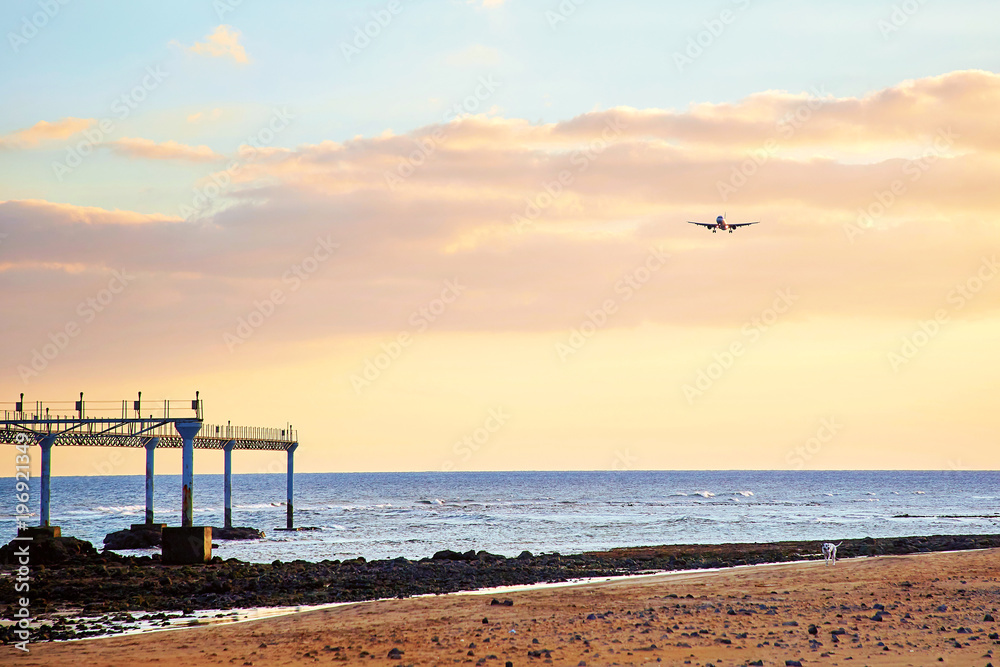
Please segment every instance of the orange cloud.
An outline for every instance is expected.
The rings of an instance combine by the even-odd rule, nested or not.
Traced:
[[[200,55],[205,55],[210,57],[231,58],[236,62],[242,64],[248,63],[249,59],[245,49],[239,42],[241,32],[227,25],[219,25],[212,33],[206,36],[206,42],[197,42],[187,49]]]
[[[23,129],[4,136],[0,136],[0,148],[19,148],[34,147],[44,142],[65,139],[98,123],[95,119],[84,119],[72,117],[67,117],[54,122],[40,121],[29,128]]]
[[[127,157],[158,160],[174,160],[200,162],[210,162],[219,160],[223,157],[218,155],[208,147],[203,145],[194,147],[171,140],[159,143],[143,138],[124,138],[104,144],[114,152]]]
[[[877,161],[849,161],[825,157],[825,146],[799,155],[777,152],[754,163],[752,147],[789,109],[787,95],[766,93],[732,105],[698,106],[685,114],[660,110],[611,109],[551,124],[474,116],[398,134],[260,151],[216,183],[232,182],[219,196],[221,212],[194,223],[138,216],[145,224],[128,228],[72,224],[83,218],[107,219],[113,213],[20,202],[0,204],[0,220],[8,261],[48,261],[109,266],[138,261],[166,293],[196,286],[206,294],[226,294],[235,310],[207,309],[201,326],[214,328],[299,262],[318,238],[329,237],[343,249],[309,284],[323,286],[301,298],[301,319],[292,318],[283,335],[308,339],[336,332],[391,332],[443,280],[457,277],[473,286],[440,326],[458,330],[561,330],[614,291],[616,283],[656,246],[671,255],[667,265],[613,322],[616,328],[648,323],[714,327],[745,305],[787,286],[805,295],[792,318],[862,318],[903,321],[933,311],[955,283],[975,271],[985,251],[1000,242],[993,220],[1000,203],[992,185],[1000,176],[1000,160],[986,145],[993,128],[978,123],[981,101],[996,86],[994,75],[961,72],[893,87],[858,100],[829,98],[817,113],[836,110],[817,137],[867,145],[900,95],[953,120],[962,144],[926,159],[909,157],[928,141],[926,117],[900,112],[900,127]],[[114,150],[156,159],[216,159],[210,149],[132,139],[114,143]],[[725,210],[732,219],[764,219],[764,224],[722,239],[683,221],[712,218]],[[994,314],[1000,303],[984,297],[954,315],[956,319]],[[720,117],[734,125],[723,138],[704,130],[703,123],[720,123]],[[743,179],[723,201],[719,187],[744,171]]]

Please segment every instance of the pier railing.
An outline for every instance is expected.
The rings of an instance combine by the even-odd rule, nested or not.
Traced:
[[[40,421],[63,416],[80,418],[159,419],[176,419],[187,418],[201,421],[203,413],[202,400],[148,400],[96,401],[34,401],[0,402],[0,408],[4,415],[4,420],[23,420]]]

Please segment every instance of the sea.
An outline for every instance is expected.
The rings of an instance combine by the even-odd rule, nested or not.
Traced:
[[[285,484],[285,474],[245,474],[233,476],[233,524],[263,529],[267,537],[251,541],[216,541],[215,555],[255,562],[303,560],[425,558],[442,549],[487,551],[513,557],[522,552],[568,554],[619,547],[673,544],[746,543],[786,540],[814,540],[942,534],[1000,534],[1000,471],[597,471],[593,472],[303,473],[295,474],[295,525],[313,529],[285,533]],[[53,477],[51,481],[51,524],[61,526],[62,533],[90,541],[100,549],[106,534],[144,521],[144,476]],[[223,525],[223,476],[196,474],[194,485],[195,525]],[[155,479],[155,521],[180,525],[180,476],[160,475]],[[14,479],[6,479],[8,501],[0,506],[0,539],[4,544],[15,535]],[[38,480],[32,480],[31,505],[37,522]],[[120,553],[144,555],[154,550],[129,550]]]

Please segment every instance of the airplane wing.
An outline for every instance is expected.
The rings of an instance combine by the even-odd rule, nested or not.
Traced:
[[[729,224],[730,227],[738,227],[747,226],[755,224],[759,224],[760,221],[756,221],[754,222],[753,222]]]
[[[689,224],[693,224],[702,226],[711,227],[715,227],[717,223],[703,223],[699,222],[687,221]]]

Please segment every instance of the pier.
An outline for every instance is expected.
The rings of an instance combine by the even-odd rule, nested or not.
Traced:
[[[294,453],[298,445],[297,434],[291,427],[271,428],[209,424],[204,422],[202,402],[197,391],[194,400],[143,401],[140,392],[136,400],[85,402],[83,392],[78,401],[25,403],[23,393],[20,400],[12,403],[0,403],[3,418],[0,422],[0,443],[37,445],[40,450],[40,521],[38,531],[59,535],[59,528],[50,526],[50,479],[53,448],[65,446],[145,448],[146,454],[145,493],[145,525],[155,527],[153,502],[155,450],[165,448],[182,449],[182,469],[181,526],[188,540],[198,528],[193,526],[193,503],[194,449],[215,449],[224,452],[224,489],[225,527],[232,528],[232,455],[235,450],[287,451],[286,530],[294,530],[293,489]],[[164,557],[167,551],[167,536],[164,532]],[[208,553],[211,548],[211,536],[208,528]]]

